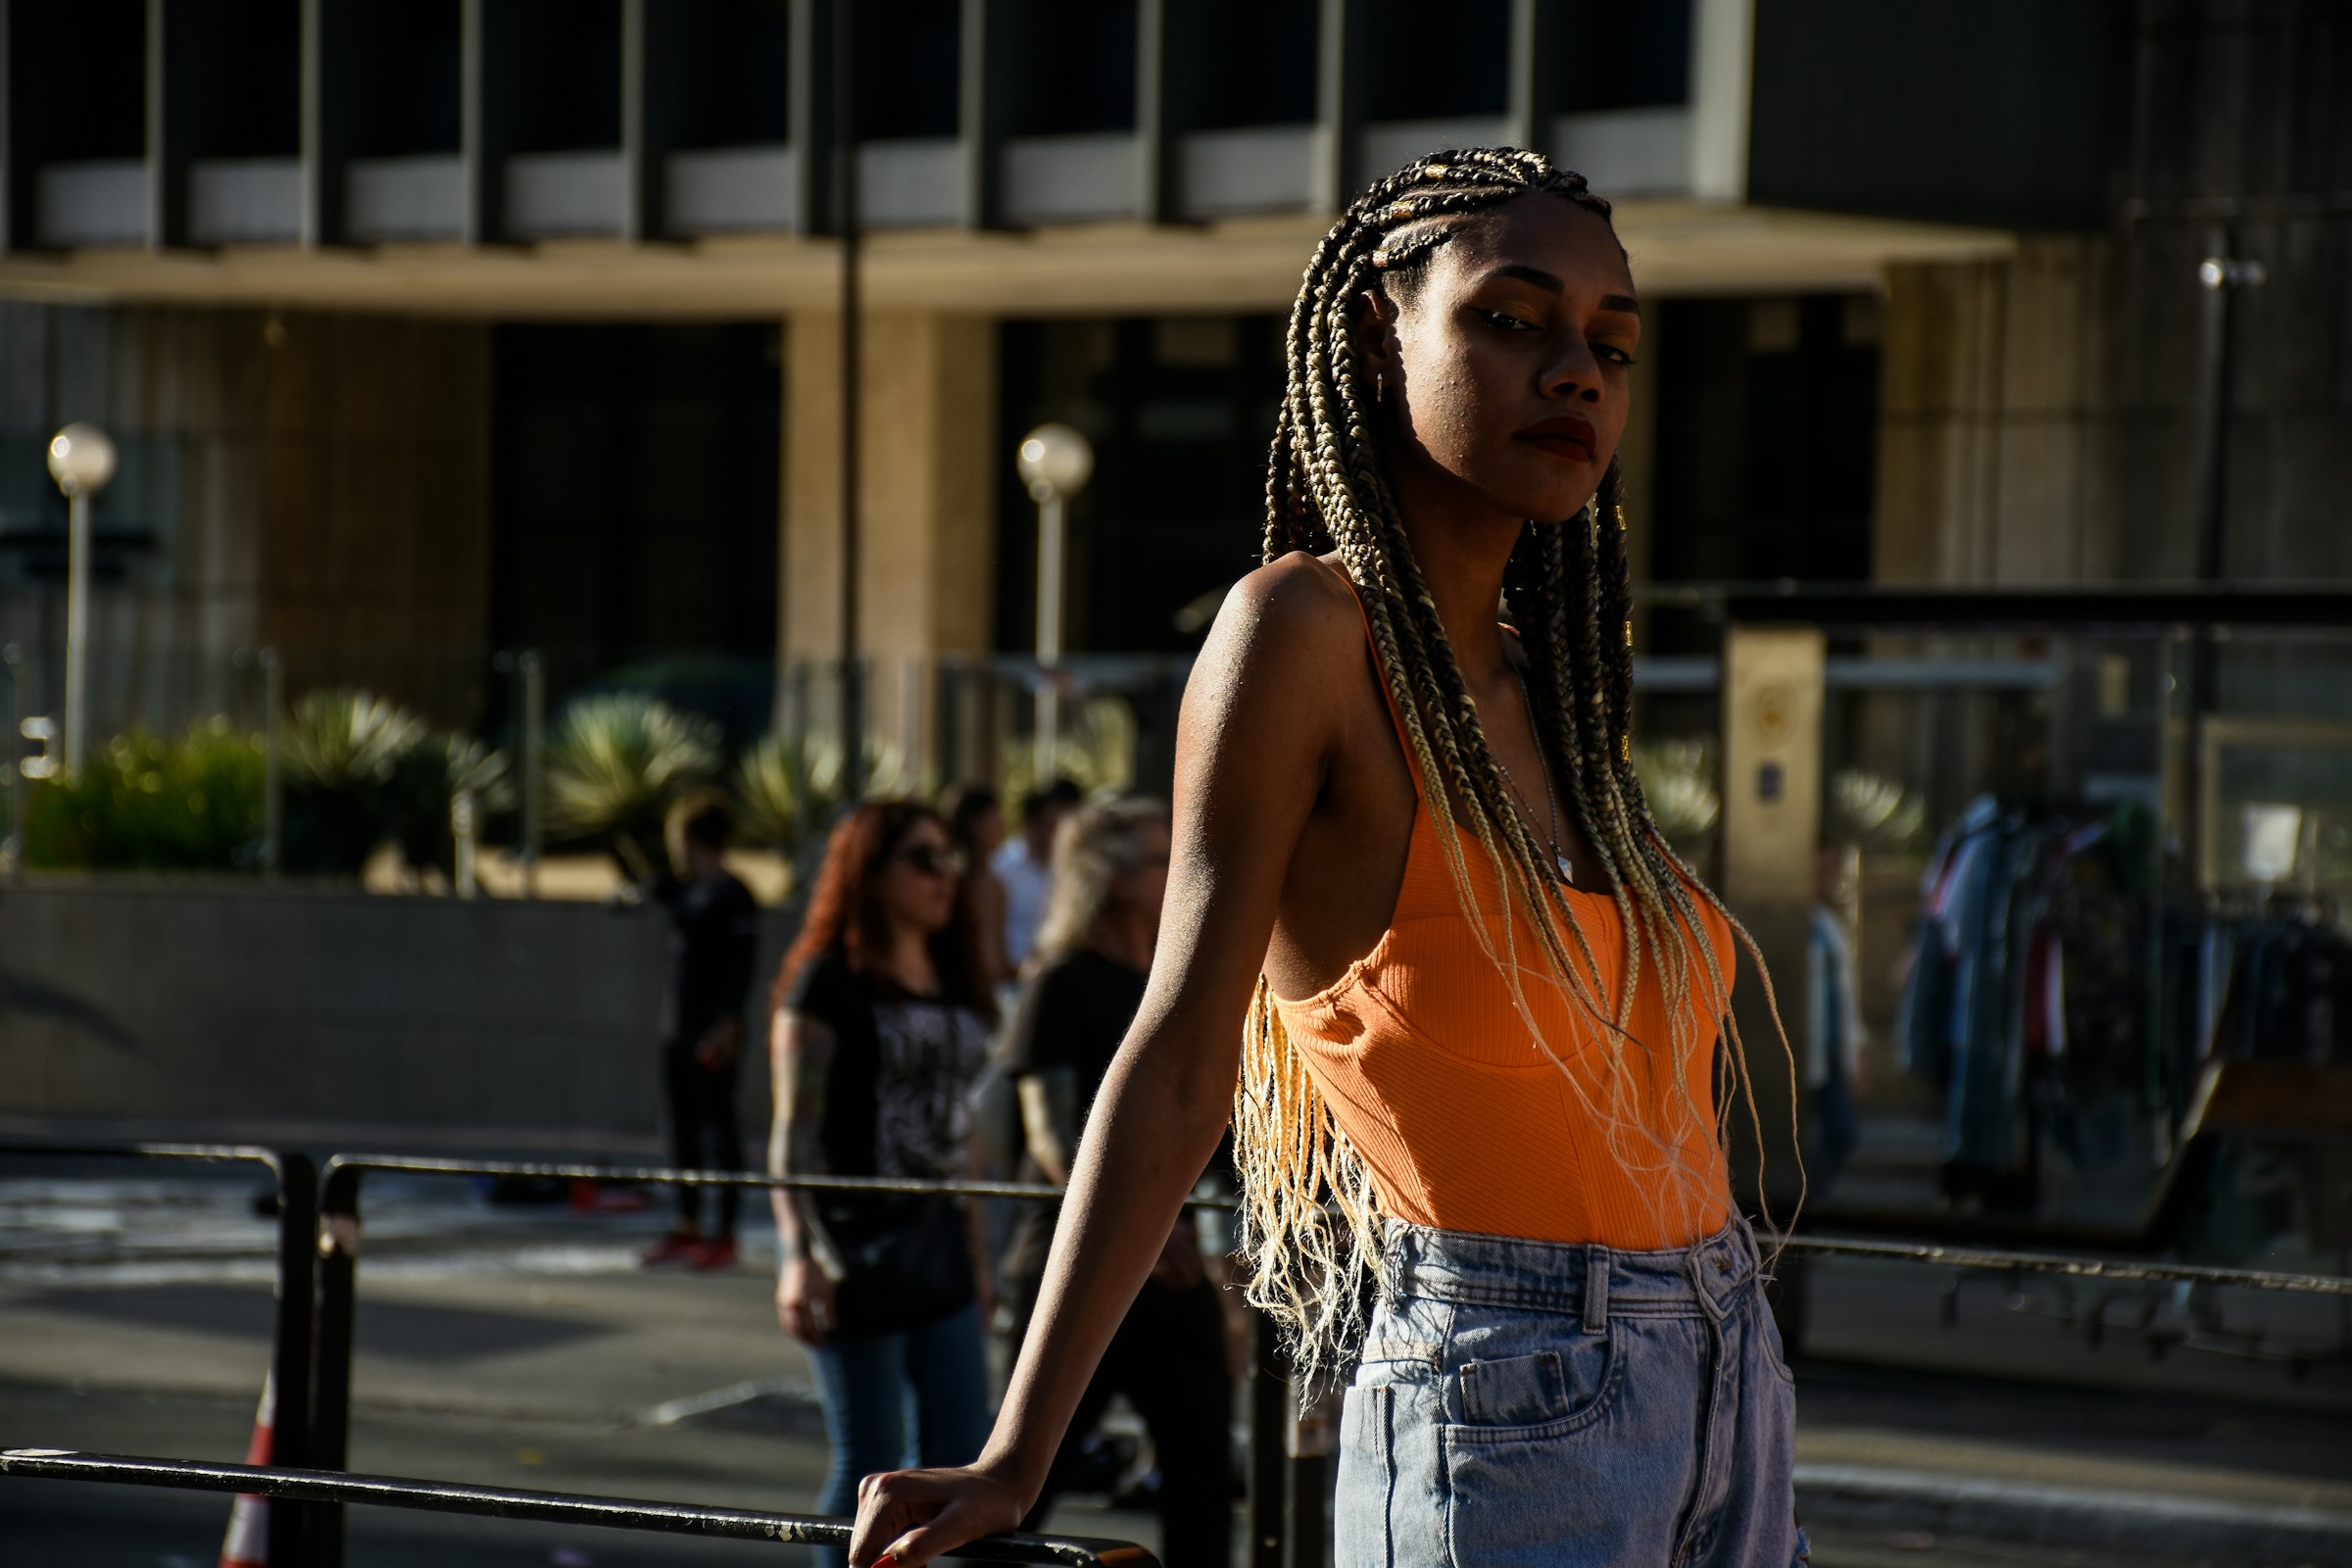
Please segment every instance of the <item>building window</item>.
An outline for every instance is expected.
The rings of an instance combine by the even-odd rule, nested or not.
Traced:
[[[1315,119],[1320,8],[1316,0],[1204,0],[1178,16],[1178,24],[1187,28],[1194,128],[1216,128],[1309,122]]]
[[[1645,0],[1644,4],[1627,5],[1618,0],[1566,0],[1558,57],[1549,65],[1556,73],[1557,107],[1569,113],[1680,105],[1688,102],[1691,26],[1690,0]]]
[[[1647,365],[1658,375],[1650,571],[1658,581],[1866,580],[1871,576],[1880,369],[1878,302],[1874,296],[1834,294],[1735,299],[1669,299],[1652,306],[1658,325]],[[1682,612],[1658,612],[1654,642],[1659,652],[1710,652],[1716,633]]]

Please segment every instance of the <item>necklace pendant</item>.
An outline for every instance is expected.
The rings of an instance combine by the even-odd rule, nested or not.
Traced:
[[[1572,885],[1574,881],[1571,862],[1566,854],[1555,853],[1556,865],[1563,883]]]

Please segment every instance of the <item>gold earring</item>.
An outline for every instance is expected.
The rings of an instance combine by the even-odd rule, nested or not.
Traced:
[[[1375,376],[1375,384],[1376,402],[1385,404],[1385,373],[1376,369]]]

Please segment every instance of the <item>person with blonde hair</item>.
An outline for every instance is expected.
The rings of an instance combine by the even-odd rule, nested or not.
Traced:
[[[1014,1010],[1002,1065],[1018,1092],[1025,1136],[1024,1179],[1067,1185],[1094,1099],[1144,999],[1167,883],[1170,843],[1165,811],[1156,802],[1130,798],[1083,806],[1059,825],[1053,854],[1053,875],[1036,944],[1035,965]],[[1232,1488],[1228,1436],[1231,1396],[1220,1303],[1203,1266],[1193,1218],[1180,1214],[1080,1401],[1060,1452],[1027,1517],[1027,1528],[1042,1528],[1048,1509],[1112,1396],[1123,1393],[1146,1422],[1158,1471],[1163,1562],[1170,1568],[1221,1568],[1229,1559]],[[1016,1218],[1003,1267],[1016,1330],[1025,1330],[1046,1267],[1057,1210],[1032,1203]]]
[[[1144,1003],[1094,1102],[1029,1333],[989,1443],[975,1464],[866,1477],[851,1561],[915,1566],[1020,1520],[1041,1492],[1070,1417],[1229,1120],[1243,1183],[1242,1266],[1252,1301],[1281,1321],[1306,1383],[1353,1368],[1341,1418],[1336,1554],[1343,1568],[1516,1563],[1584,1568],[1788,1568],[1807,1552],[1792,1513],[1793,1389],[1763,1294],[1764,1260],[1733,1196],[1723,1119],[1756,1104],[1729,1004],[1739,927],[1656,829],[1632,760],[1632,616],[1620,447],[1643,319],[1608,203],[1537,152],[1475,147],[1429,156],[1376,182],[1345,211],[1310,259],[1287,336],[1288,383],[1269,460],[1264,563],[1228,595],[1192,675],[1179,722],[1169,897]]]

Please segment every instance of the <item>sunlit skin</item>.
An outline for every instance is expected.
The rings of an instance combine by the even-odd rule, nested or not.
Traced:
[[[1355,602],[1334,561],[1295,554],[1251,573],[1228,597],[1190,680],[1180,720],[1168,893],[1146,1000],[1100,1092],[1079,1152],[1041,1298],[990,1443],[973,1467],[866,1477],[850,1561],[920,1564],[982,1535],[1013,1528],[1036,1495],[1075,1404],[1228,1121],[1246,1010],[1261,968],[1278,994],[1301,998],[1334,984],[1385,933],[1402,879],[1416,803],[1412,774],[1392,727]],[[1507,560],[1528,518],[1553,523],[1578,512],[1597,488],[1625,427],[1641,321],[1626,259],[1604,220],[1561,198],[1536,193],[1463,220],[1408,285],[1358,301],[1357,348],[1387,389],[1376,411],[1407,535],[1494,752],[1523,788],[1539,834],[1548,827],[1539,748],[1517,675],[1518,648],[1494,620]],[[1581,887],[1605,885],[1563,793],[1558,834]]]

